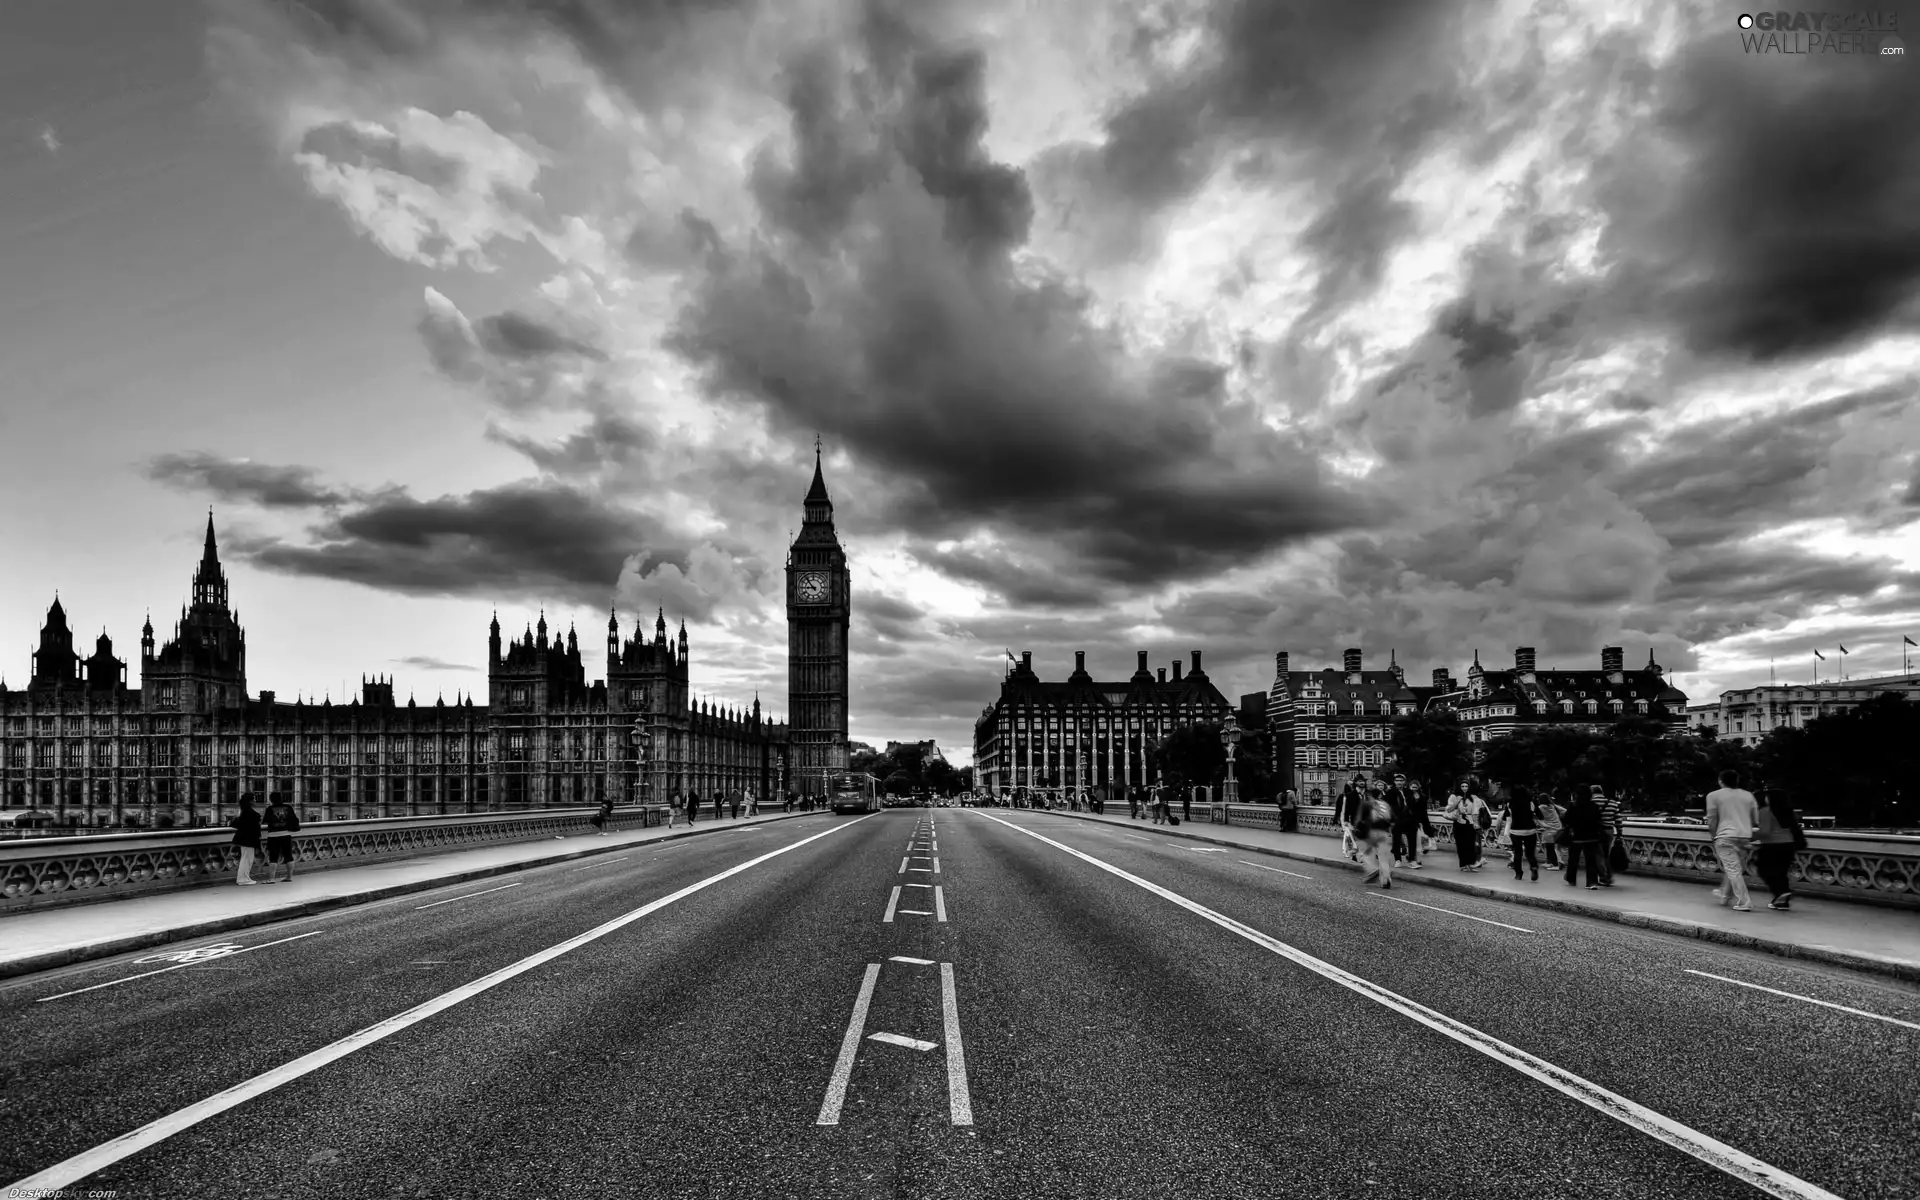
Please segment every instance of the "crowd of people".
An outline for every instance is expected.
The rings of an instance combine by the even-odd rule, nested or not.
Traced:
[[[1438,818],[1449,826],[1460,873],[1483,871],[1486,845],[1507,844],[1514,879],[1538,882],[1543,853],[1549,870],[1560,870],[1565,884],[1593,890],[1614,887],[1617,874],[1627,869],[1621,802],[1598,783],[1558,791],[1513,785],[1495,800],[1483,781],[1470,776],[1453,784]],[[1740,786],[1736,771],[1723,771],[1719,789],[1706,796],[1706,827],[1725,881],[1713,894],[1722,904],[1743,912],[1752,910],[1744,873],[1751,861],[1771,894],[1770,910],[1788,911],[1792,897],[1788,873],[1795,851],[1806,847],[1804,832],[1788,798],[1781,789],[1763,789],[1758,796]],[[1335,801],[1335,815],[1347,857],[1367,867],[1366,880],[1391,889],[1393,869],[1420,870],[1436,836],[1433,809],[1404,774],[1363,776],[1350,780]]]

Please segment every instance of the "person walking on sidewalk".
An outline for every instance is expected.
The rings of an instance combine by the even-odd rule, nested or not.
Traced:
[[[614,807],[611,798],[603,798],[600,805],[593,818],[592,822],[599,836],[610,836],[609,827]]]
[[[1375,780],[1369,795],[1358,804],[1352,833],[1357,843],[1362,847],[1360,861],[1369,867],[1363,879],[1363,884],[1379,878],[1383,889],[1390,889],[1392,878],[1391,834],[1393,823],[1393,814],[1379,781]]]
[[[1539,881],[1539,866],[1537,844],[1540,833],[1539,815],[1529,789],[1522,785],[1515,785],[1511,790],[1508,806],[1503,821],[1503,829],[1510,846],[1513,875],[1516,880],[1522,880],[1522,857],[1531,872],[1530,881]]]
[[[1342,852],[1352,861],[1358,862],[1360,858],[1360,847],[1365,843],[1353,833],[1359,822],[1361,803],[1361,794],[1354,781],[1349,779],[1336,799],[1334,815],[1336,826],[1342,830]]]
[[[1578,884],[1579,867],[1583,857],[1586,863],[1588,881],[1585,886],[1588,890],[1597,890],[1600,873],[1599,847],[1603,836],[1603,820],[1598,806],[1591,795],[1578,797],[1568,808],[1564,817],[1564,827],[1571,836],[1564,879],[1568,887]]]
[[[693,826],[699,811],[701,800],[697,789],[690,789],[686,801],[686,818],[689,829]]]
[[[1730,904],[1735,911],[1750,912],[1750,896],[1744,877],[1748,856],[1758,821],[1758,804],[1753,794],[1738,786],[1738,773],[1730,769],[1721,771],[1718,777],[1721,787],[1707,795],[1705,821],[1716,858],[1725,877],[1725,884],[1712,893],[1723,906]]]
[[[1456,785],[1444,813],[1445,818],[1450,822],[1455,842],[1460,872],[1480,870],[1480,818],[1488,813],[1484,800],[1473,794],[1472,782],[1464,780]]]
[[[240,810],[232,822],[235,832],[232,844],[239,848],[240,852],[236,881],[237,885],[250,886],[256,883],[252,876],[253,867],[262,843],[262,822],[260,814],[253,808],[253,798],[251,793],[243,793],[239,801]]]
[[[1602,870],[1600,884],[1604,887],[1613,887],[1613,856],[1623,834],[1622,807],[1618,797],[1609,797],[1602,784],[1594,784],[1589,787],[1602,814],[1603,834],[1601,849]]]
[[[1558,870],[1561,866],[1558,853],[1558,840],[1563,828],[1562,821],[1562,810],[1556,802],[1556,798],[1551,788],[1541,793],[1535,808],[1539,832],[1539,840],[1545,849],[1546,865],[1549,870]]]
[[[1392,786],[1384,793],[1394,812],[1393,842],[1396,865],[1403,863],[1410,869],[1421,869],[1421,836],[1424,831],[1430,831],[1430,823],[1423,804],[1416,793],[1409,788],[1405,774],[1395,774]]]
[[[740,818],[743,802],[743,794],[741,789],[735,789],[730,793],[729,801],[730,815],[735,819]]]
[[[1789,872],[1797,851],[1807,848],[1806,838],[1786,792],[1778,787],[1764,788],[1757,798],[1759,807],[1756,831],[1756,871],[1772,896],[1768,908],[1779,912],[1789,910],[1791,897]]]
[[[286,869],[285,882],[292,883],[294,874],[293,836],[301,827],[297,813],[281,794],[269,793],[269,806],[263,818],[267,853],[268,873],[267,883],[277,882],[277,867],[284,862]]]

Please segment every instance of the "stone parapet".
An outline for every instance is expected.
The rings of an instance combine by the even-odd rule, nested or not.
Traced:
[[[203,828],[0,842],[0,915],[58,905],[133,897],[184,888],[233,883],[240,857],[231,828]],[[583,807],[423,817],[387,818],[311,823],[294,835],[296,863],[301,871],[364,864],[499,843],[559,837],[589,831],[595,808]],[[665,805],[615,808],[609,829],[657,826],[668,819]]]
[[[1920,837],[1836,832],[1809,832],[1808,848],[1798,853],[1789,873],[1795,893],[1873,904],[1920,909]],[[1721,871],[1703,827],[1628,820],[1624,822],[1624,842],[1630,862],[1629,873],[1703,882],[1718,880]],[[1210,805],[1211,819],[1224,824],[1280,829],[1280,810],[1274,805]],[[1299,807],[1297,833],[1336,837],[1340,834],[1331,806]],[[1429,814],[1438,847],[1453,848],[1452,827],[1437,811]],[[1507,846],[1487,846],[1489,855],[1505,856]],[[1750,865],[1749,875],[1758,889],[1758,877]]]

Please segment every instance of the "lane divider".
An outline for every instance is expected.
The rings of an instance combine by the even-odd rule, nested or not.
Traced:
[[[1388,897],[1378,892],[1367,892],[1366,895],[1385,900],[1389,900],[1496,926],[1510,930],[1532,934],[1536,931],[1456,911],[1396,897]]]
[[[1246,865],[1254,866],[1260,869],[1303,879],[1312,879],[1312,876],[1307,875],[1245,860],[1235,860]]]
[[[893,923],[897,905],[899,901],[902,889],[900,886],[895,886],[892,890],[882,919],[883,923]]]
[[[864,977],[856,998],[848,1026],[815,1125],[828,1126],[837,1125],[854,1062],[859,1046],[868,1010],[881,967],[880,963],[871,963],[866,966]]]
[[[0,1194],[34,1194],[62,1189],[189,1128],[291,1082],[601,938],[670,905],[755,866],[868,820],[863,816],[766,853],[687,886],[517,962],[222,1091],[213,1096],[151,1122],[0,1189]]]
[[[488,889],[422,905],[416,907],[415,911],[417,911],[452,903],[521,886],[521,883],[512,883]]]
[[[1540,1082],[1573,1099],[1781,1200],[1844,1200],[1829,1191],[1484,1032],[1318,958],[1173,891],[1020,825],[981,812],[977,815],[1046,844],[1173,903],[1218,926]]]
[[[970,1093],[961,1034],[957,1014],[957,1004],[953,964],[941,962],[943,1017],[950,1102],[950,1120],[954,1126],[972,1126],[973,1122]]]
[[[936,907],[937,918],[938,922],[944,923],[948,921],[943,887],[935,886],[933,890]]]
[[[1743,987],[1842,1011],[1854,1015],[1877,1020],[1910,1029],[1920,1030],[1919,1024],[1807,996],[1775,989],[1719,975],[1687,968],[1686,973],[1692,974]]]

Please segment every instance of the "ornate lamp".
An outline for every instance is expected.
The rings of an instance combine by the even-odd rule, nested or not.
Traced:
[[[1242,739],[1243,733],[1237,721],[1237,715],[1231,708],[1226,716],[1220,736],[1226,753],[1226,777],[1222,792],[1222,802],[1227,803],[1237,803],[1239,799],[1234,766],[1238,742]]]

